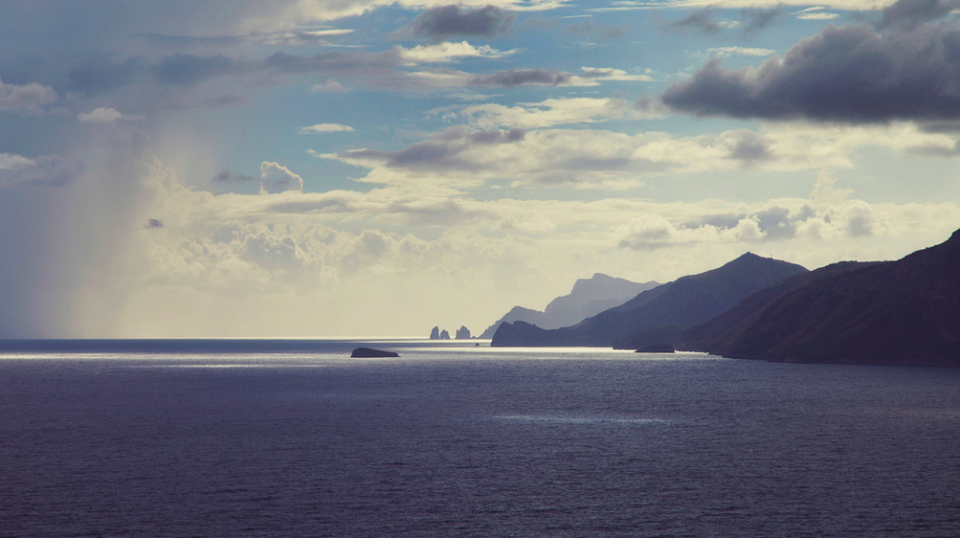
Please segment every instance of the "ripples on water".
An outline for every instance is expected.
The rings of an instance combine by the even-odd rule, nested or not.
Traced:
[[[498,350],[457,347],[416,347],[409,343],[399,359],[349,359],[341,352],[179,355],[141,353],[27,354],[0,356],[0,536],[329,536],[358,537],[505,536],[960,537],[960,371],[952,369],[797,365],[725,360],[699,355],[649,356],[599,350]]]

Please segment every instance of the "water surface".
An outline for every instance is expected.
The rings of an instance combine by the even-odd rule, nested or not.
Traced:
[[[506,536],[960,537],[960,370],[938,368],[800,365],[728,360],[699,354],[647,355],[594,349],[492,349],[471,344],[398,341],[381,346],[399,350],[401,359],[349,359],[350,342],[297,346],[209,347],[88,347],[72,354],[68,348],[0,347],[0,536],[321,536],[354,537]]]

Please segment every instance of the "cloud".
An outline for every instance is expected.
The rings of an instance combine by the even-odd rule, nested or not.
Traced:
[[[770,151],[772,144],[771,139],[759,133],[748,130],[738,130],[736,131],[728,131],[728,146],[730,149],[728,158],[740,161],[747,164],[757,161],[766,160],[772,157]]]
[[[872,238],[893,233],[901,233],[913,225],[908,221],[917,217],[912,211],[889,204],[872,205],[862,200],[847,198],[854,192],[849,189],[838,189],[834,187],[836,180],[820,173],[809,199],[772,201],[755,207],[749,212],[707,215],[680,223],[676,223],[658,214],[645,214],[631,219],[616,229],[620,247],[636,250],[649,250],[695,244],[712,243],[752,243],[783,242],[798,238],[816,241]]]
[[[123,281],[130,284],[116,331],[122,335],[232,335],[254,332],[271,335],[384,333],[411,334],[446,310],[468,325],[489,323],[515,302],[534,305],[591,271],[665,281],[718,266],[747,250],[813,267],[842,259],[883,259],[938,242],[960,225],[960,208],[950,202],[931,204],[882,204],[856,200],[823,175],[810,197],[751,202],[716,200],[659,203],[624,194],[589,201],[498,197],[442,194],[393,188],[303,193],[295,196],[219,195],[173,184],[163,189],[152,205],[136,211],[137,243],[124,249],[138,254],[136,270],[127,272]],[[440,133],[434,140],[469,141],[487,150],[520,149],[539,134],[531,131],[511,143],[509,132],[470,131]],[[162,233],[142,229],[144,212],[166,224]],[[396,314],[369,317],[370,308],[396,309]],[[291,314],[271,326],[272,312]]]
[[[632,188],[651,178],[714,170],[731,170],[748,167],[769,171],[819,169],[825,166],[850,167],[849,152],[865,145],[885,145],[904,150],[924,144],[934,144],[940,138],[908,130],[888,133],[848,132],[796,127],[765,132],[734,130],[698,136],[675,136],[658,132],[647,132],[634,135],[591,129],[479,130],[462,127],[452,127],[400,150],[389,151],[362,149],[317,156],[371,169],[361,181],[424,190],[451,189],[456,192],[477,188],[490,182],[513,184],[568,185],[584,188]],[[564,101],[557,100],[557,109],[523,110],[488,108],[478,111],[477,120],[491,124],[503,119],[517,119],[518,124],[558,121],[569,112],[585,118],[583,110],[564,110]],[[590,105],[602,104],[598,99]]]
[[[96,56],[83,62],[83,65],[70,69],[68,74],[71,91],[91,95],[102,93],[133,84],[148,69],[143,59],[135,57],[128,58],[118,62],[107,56]]]
[[[636,120],[660,117],[655,111],[644,111],[637,108],[630,102],[621,98],[563,98],[559,99],[549,99],[536,103],[516,103],[513,107],[492,103],[469,106],[449,115],[467,118],[471,124],[486,129],[502,126],[518,127],[524,129],[533,129],[580,123],[593,123],[616,120]]]
[[[243,62],[221,55],[205,56],[177,53],[177,54],[163,58],[153,67],[153,71],[158,80],[163,83],[186,86],[194,85],[211,78],[247,72],[254,67]]]
[[[738,220],[734,227],[727,228],[705,225],[695,228],[678,228],[661,215],[651,214],[636,217],[628,221],[616,231],[621,238],[618,247],[643,250],[698,243],[741,242],[758,242],[766,236],[760,228],[757,219],[748,217]]]
[[[412,65],[427,63],[444,63],[454,61],[460,58],[474,57],[494,59],[501,58],[515,54],[517,50],[500,51],[486,45],[478,47],[471,46],[466,40],[460,43],[448,42],[427,46],[419,45],[409,49],[399,48],[402,59]]]
[[[77,117],[80,122],[99,123],[110,123],[120,119],[124,116],[120,112],[115,109],[111,108],[100,107],[90,112],[84,113],[80,113]]]
[[[25,85],[7,84],[0,81],[0,111],[11,111],[33,113],[41,112],[43,106],[57,101],[59,97],[52,88],[36,83],[30,83]]]
[[[536,69],[511,69],[490,75],[481,75],[470,77],[468,84],[475,86],[514,87],[524,85],[542,85],[557,86],[570,84],[575,80],[574,76],[567,73],[538,68]]]
[[[877,24],[877,28],[883,29],[902,24],[912,26],[942,18],[955,11],[960,9],[960,0],[898,0],[897,2],[884,8],[881,13],[881,19]]]
[[[320,133],[343,132],[351,132],[354,130],[352,127],[345,125],[329,123],[324,123],[318,124],[301,128],[298,134],[303,135]]]
[[[275,162],[264,161],[261,164],[260,194],[273,194],[288,191],[302,192],[303,188],[303,181],[300,176],[292,172],[287,168]]]
[[[540,68],[514,69],[490,73],[464,72],[446,67],[469,58],[495,60],[517,54],[519,49],[499,50],[488,45],[475,46],[466,41],[419,45],[408,48],[398,45],[382,51],[338,50],[306,55],[280,51],[258,60],[220,54],[206,55],[179,52],[152,60],[137,58],[118,59],[109,55],[94,55],[69,72],[71,92],[90,96],[110,92],[114,100],[130,108],[154,107],[172,109],[234,105],[244,99],[224,90],[246,89],[289,84],[294,78],[317,77],[312,91],[342,93],[356,87],[377,88],[389,91],[430,91],[468,87],[517,87],[527,85],[576,86],[595,86],[607,81],[649,81],[651,76],[609,68],[585,68],[578,74]]]
[[[713,17],[713,11],[710,7],[689,14],[679,19],[665,22],[663,29],[684,31],[689,30],[693,30],[703,34],[714,34],[719,32],[724,29],[733,28],[739,26],[739,22],[726,20],[715,20]]]
[[[320,93],[322,92],[331,93],[345,93],[349,92],[349,89],[345,87],[337,81],[330,80],[319,84],[317,84],[312,87],[312,91]]]
[[[80,113],[77,117],[80,122],[87,123],[110,123],[121,120],[139,120],[144,119],[143,116],[131,116],[125,115],[113,108],[105,107],[100,107],[86,113]]]
[[[227,170],[223,170],[211,179],[212,182],[219,183],[246,182],[251,182],[257,180],[252,176],[232,173]]]
[[[830,20],[838,18],[838,14],[823,11],[824,7],[813,7],[802,10],[793,13],[794,17],[801,20]]]
[[[463,10],[460,5],[448,5],[429,9],[420,15],[411,25],[411,30],[414,35],[429,37],[435,39],[443,39],[451,35],[467,35],[491,37],[507,33],[513,24],[514,17],[503,13],[501,9],[492,5],[470,11]]]
[[[766,57],[774,54],[777,52],[771,49],[753,48],[734,46],[730,46],[726,47],[708,48],[708,54],[720,58],[725,58],[736,55],[743,56],[751,56]]]
[[[769,8],[755,8],[741,9],[740,16],[744,34],[749,37],[775,24],[784,12],[783,6],[779,5]]]
[[[14,154],[0,153],[0,189],[25,184],[44,186],[63,186],[73,182],[76,177],[83,173],[84,169],[83,163],[57,156],[45,156],[30,158]]]
[[[642,11],[667,7],[671,9],[703,9],[705,4],[704,0],[681,0],[664,4],[653,4],[644,0],[618,0],[608,7],[588,9],[593,12]],[[788,6],[810,6],[810,0],[710,0],[708,9],[732,9],[770,11]],[[869,0],[830,0],[826,2],[820,2],[818,5],[833,9],[853,11],[869,11],[882,9],[892,4],[895,0],[883,0],[879,1]]]
[[[465,85],[483,87],[504,87],[509,88],[526,85],[563,86],[594,86],[605,80],[618,81],[648,81],[652,80],[651,76],[644,74],[629,75],[626,71],[610,68],[581,67],[582,74],[576,74],[539,68],[529,69],[510,69],[487,75],[461,75],[459,83]]]
[[[674,135],[657,131],[628,134],[598,129],[535,128],[536,125],[579,119],[602,121],[602,114],[618,114],[623,103],[609,102],[613,106],[606,111],[604,99],[585,102],[584,106],[565,100],[549,100],[526,107],[484,107],[473,110],[476,125],[482,129],[460,126],[448,128],[400,150],[359,149],[330,154],[313,154],[317,158],[333,159],[370,170],[358,181],[393,186],[419,192],[461,193],[492,185],[573,186],[577,188],[624,189],[666,180],[677,175],[749,169],[754,172],[787,172],[854,167],[852,156],[859,150],[874,148],[906,155],[960,155],[956,134],[925,131],[913,123],[854,126],[797,122],[773,124],[759,130],[738,129],[692,136]],[[512,139],[505,128],[522,128],[524,137]]]
[[[376,0],[298,0],[291,6],[281,11],[269,21],[273,24],[281,27],[296,23],[327,21],[361,15],[381,7],[396,5],[409,9],[441,9],[449,6],[448,0]],[[568,0],[467,0],[458,5],[465,7],[472,7],[474,12],[493,7],[497,9],[513,11],[541,11],[559,8],[568,4]],[[253,24],[262,25],[262,22],[253,20]]]
[[[830,24],[818,35],[803,40],[789,49],[783,58],[770,58],[759,67],[736,70],[726,70],[720,60],[711,60],[690,79],[669,87],[662,96],[662,101],[676,111],[703,116],[720,116],[782,120],[804,119],[856,123],[885,122],[896,120],[940,120],[960,118],[960,27],[950,22],[909,27],[895,27],[879,35],[866,25],[837,27]]]

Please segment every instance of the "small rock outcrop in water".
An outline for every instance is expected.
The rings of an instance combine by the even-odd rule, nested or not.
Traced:
[[[353,350],[351,357],[354,358],[370,358],[393,357],[399,357],[399,354],[395,352],[362,347]]]
[[[437,340],[441,338],[440,337],[439,327],[435,326],[431,331],[429,339],[433,340]]]
[[[455,339],[471,339],[471,333],[469,329],[465,326],[461,326],[456,332]]]
[[[449,332],[446,330],[442,330],[440,333],[439,339],[444,340],[449,340],[450,338]]]
[[[652,345],[636,350],[636,353],[674,353],[675,351],[673,346],[669,343],[660,343]]]

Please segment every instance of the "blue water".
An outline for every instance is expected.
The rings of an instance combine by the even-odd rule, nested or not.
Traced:
[[[646,355],[604,350],[476,348],[474,343],[395,341],[378,346],[399,351],[401,359],[349,359],[354,342],[175,341],[171,342],[0,343],[0,536],[184,537],[188,536],[475,537],[673,537],[960,537],[960,369],[795,365],[721,359],[701,354]]]

